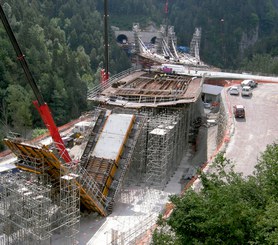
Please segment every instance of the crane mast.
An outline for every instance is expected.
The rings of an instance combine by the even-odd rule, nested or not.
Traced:
[[[104,0],[104,43],[105,61],[105,68],[101,70],[101,82],[104,83],[109,79],[109,49],[108,32],[108,0]]]
[[[164,9],[165,17],[166,32],[166,38],[168,35],[168,9],[169,11],[168,6],[168,0],[166,0],[165,3]]]
[[[44,100],[40,92],[32,74],[31,73],[27,62],[24,55],[21,50],[19,45],[16,39],[2,7],[0,3],[0,17],[7,34],[12,44],[17,56],[17,59],[20,63],[23,69],[28,82],[32,89],[37,100],[33,102],[40,115],[52,138],[55,144],[59,151],[60,156],[63,158],[66,163],[71,162],[71,157],[66,149],[57,127],[52,116],[50,109],[47,104]]]

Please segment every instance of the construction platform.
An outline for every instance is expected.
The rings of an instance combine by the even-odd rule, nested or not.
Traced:
[[[128,108],[134,108],[170,106],[196,102],[199,96],[200,96],[203,79],[195,77],[177,74],[168,74],[161,72],[138,70],[129,74],[128,71],[124,76],[110,79],[104,84],[102,84],[89,92],[88,96],[88,100],[97,101],[106,104]]]

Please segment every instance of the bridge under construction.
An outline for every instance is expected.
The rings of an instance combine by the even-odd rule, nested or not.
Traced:
[[[91,123],[85,134],[86,142],[83,146],[82,153],[70,162],[65,161],[59,147],[53,144],[46,145],[36,144],[31,144],[19,138],[7,137],[4,141],[7,146],[17,157],[15,164],[20,171],[13,173],[1,174],[0,179],[1,184],[0,201],[0,239],[6,244],[51,244],[52,236],[61,236],[61,244],[75,244],[80,218],[80,209],[95,212],[105,217],[113,212],[113,207],[124,184],[129,182],[140,183],[145,183],[149,186],[163,190],[185,155],[190,139],[190,129],[193,122],[201,113],[201,89],[203,78],[172,72],[165,72],[160,69],[154,68],[136,67],[113,76],[88,92],[88,100],[96,102],[100,105],[94,110],[90,119]],[[138,36],[138,30],[135,26],[134,31],[138,48],[138,55],[142,58],[151,60],[151,64],[159,64],[164,60],[148,51]],[[174,46],[174,39],[173,34],[167,43],[162,37],[160,48],[164,56],[168,56],[173,60],[179,58]],[[195,44],[195,58],[199,59],[197,54],[199,42],[197,37]]]
[[[2,188],[1,197],[1,231],[9,241],[18,241],[23,239],[31,244],[47,244],[58,229],[66,231],[68,241],[72,241],[78,229],[79,207],[79,201],[81,208],[98,213],[103,216],[109,215],[113,210],[113,206],[122,188],[124,181],[143,182],[156,188],[163,189],[177,168],[188,147],[190,123],[199,115],[198,109],[200,100],[200,86],[203,80],[198,78],[138,70],[133,72],[129,75],[128,71],[120,77],[110,79],[105,86],[101,86],[89,93],[88,100],[98,101],[102,105],[95,110],[91,119],[92,123],[86,136],[87,142],[79,161],[66,164],[53,146],[39,145],[34,145],[21,141],[17,138],[7,138],[3,141],[17,157],[16,165],[21,171],[16,174],[1,175],[1,184]],[[7,229],[9,223],[11,229]]]

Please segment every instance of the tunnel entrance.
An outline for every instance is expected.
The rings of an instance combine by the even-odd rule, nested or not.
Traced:
[[[122,34],[120,34],[117,38],[117,42],[121,44],[126,44],[128,41],[128,39],[126,35]]]

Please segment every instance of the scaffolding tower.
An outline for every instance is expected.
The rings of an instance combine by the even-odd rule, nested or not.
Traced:
[[[201,34],[201,28],[196,28],[194,33],[193,36],[193,37],[190,44],[190,55],[196,58],[198,59],[196,60],[200,60],[200,56],[199,52],[200,48]]]
[[[55,233],[60,244],[77,244],[75,237],[78,231],[80,216],[80,207],[79,186],[75,184],[78,176],[73,173],[74,169],[68,165],[63,167],[68,169],[67,176],[62,171],[59,183],[46,172],[48,167],[41,159],[29,158],[29,166],[34,172],[20,171],[16,173],[9,173],[0,175],[0,183],[1,187],[0,198],[0,236],[5,245],[19,244],[28,245],[45,245],[52,244],[52,238]]]
[[[68,173],[70,174],[61,176],[60,187],[61,194],[60,197],[61,213],[64,220],[64,224],[63,228],[65,236],[64,240],[65,244],[76,244],[75,238],[79,231],[80,208],[79,186],[76,184],[79,177],[78,175],[73,173]]]
[[[133,26],[134,37],[135,49],[135,53],[138,54],[140,53],[140,47],[139,36],[140,28],[139,23],[134,23]]]
[[[128,176],[125,182],[128,186],[130,183],[137,184],[144,182],[151,186],[161,189],[163,189],[174,173],[181,161],[185,153],[188,146],[188,129],[190,125],[190,106],[183,106],[185,107],[163,109],[159,108],[145,109],[143,113],[147,114],[141,134],[136,143],[135,151],[134,151],[131,162],[132,167],[129,170]]]

